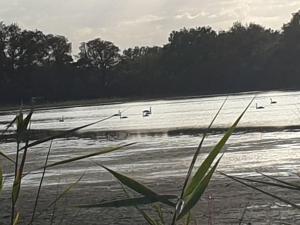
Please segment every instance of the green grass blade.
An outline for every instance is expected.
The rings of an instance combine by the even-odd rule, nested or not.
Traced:
[[[156,221],[151,218],[147,213],[140,209],[138,209],[139,211],[142,215],[149,225],[159,225]]]
[[[185,225],[190,225],[191,221],[191,212],[189,212],[186,218],[186,220]]]
[[[217,156],[221,151],[229,138],[232,134],[236,128],[238,124],[250,106],[254,99],[254,97],[242,113],[237,119],[234,123],[225,134],[223,137],[213,149],[208,156],[201,165],[193,177],[190,184],[187,186],[186,191],[185,191],[183,196],[185,197],[191,194],[196,187],[200,180],[202,180]]]
[[[20,135],[23,129],[23,114],[21,110],[17,116],[16,120],[17,130],[17,134]]]
[[[135,206],[135,207],[144,218],[147,222],[150,225],[159,225],[158,223],[149,216],[141,209],[136,205]],[[123,190],[129,199],[130,198],[131,198],[130,194],[127,191],[123,185],[121,181],[119,181]],[[102,167],[101,164],[100,166]]]
[[[233,176],[229,176],[240,180],[251,182],[254,183],[266,184],[265,185],[277,187],[284,188],[292,190],[300,191],[300,189],[292,186],[284,185],[271,182],[263,181],[258,180],[249,178],[244,178]],[[221,172],[220,172],[223,176],[225,174]]]
[[[15,205],[19,196],[20,189],[21,183],[21,177],[19,173],[19,171],[14,181],[13,185],[12,196],[13,204]]]
[[[1,156],[8,160],[14,164],[15,164],[15,161],[1,151],[0,152],[0,156]]]
[[[66,188],[55,200],[48,205],[48,208],[54,205],[55,204],[68,193],[70,192],[72,188],[78,184],[85,174],[86,173],[82,174],[80,178]]]
[[[222,157],[223,156],[221,156],[207,174],[201,181],[199,181],[196,187],[193,191],[187,198],[187,200],[183,208],[181,213],[178,216],[177,220],[181,219],[182,218],[188,213],[189,213],[192,208],[194,207],[201,197],[206,189],[217,167]]]
[[[289,186],[293,187],[298,190],[300,190],[300,186],[296,184],[284,181],[277,178],[275,178],[271,176],[269,176],[263,173],[259,172],[258,173],[260,174],[267,178],[268,178],[275,181],[283,184]]]
[[[157,200],[155,199],[151,199],[144,196],[144,197],[131,198],[127,199],[118,200],[100,203],[96,204],[80,205],[79,205],[75,207],[84,208],[95,208],[112,207],[116,208],[123,207],[127,207],[134,206],[151,204],[157,202]],[[175,199],[178,197],[174,195],[161,195],[162,198],[169,199]]]
[[[78,127],[68,130],[65,131],[59,134],[55,135],[45,138],[35,141],[31,143],[26,146],[23,147],[19,150],[23,150],[27,147],[28,148],[41,144],[45,142],[59,138],[61,138],[73,133],[80,130],[88,127],[94,125],[112,118],[118,115],[116,114],[113,115],[92,123]]]
[[[191,162],[186,176],[184,181],[182,189],[180,195],[179,200],[181,200],[184,198],[185,192],[193,170],[199,154],[205,139],[207,135],[207,131],[210,129],[220,113],[226,102],[228,98],[229,97],[226,97],[219,109],[210,123],[208,127],[206,133],[205,131],[200,142],[194,154]],[[174,212],[171,225],[175,225],[176,221],[177,213],[175,208],[175,212]],[[177,203],[178,205],[178,202]]]
[[[160,224],[165,225],[165,221],[164,217],[163,212],[160,205],[155,204],[154,206],[153,206],[158,215],[160,222]]]
[[[0,141],[2,141],[4,139],[4,135],[10,127],[12,127],[15,122],[16,122],[17,118],[17,116],[15,116],[13,120],[6,126],[5,130],[1,133],[0,137]]]
[[[3,171],[1,166],[0,169],[0,195],[3,189]]]
[[[207,133],[206,131],[203,135],[201,140],[199,144],[195,153],[194,154],[186,177],[184,183],[182,190],[181,197],[179,198],[183,198],[184,192],[186,188],[191,175],[195,164],[201,149],[204,141],[207,135]],[[227,100],[227,96],[226,98],[223,102],[219,109],[215,115],[213,119],[210,123],[207,129],[208,130],[210,129],[220,113],[224,106]]]
[[[300,206],[297,205],[285,199],[271,193],[263,190],[254,186],[254,185],[249,184],[237,178],[224,174],[227,177],[231,179],[248,187],[258,191],[273,198],[285,203],[293,207],[293,208],[300,209]]]
[[[30,112],[26,117],[23,122],[23,130],[26,130],[27,129],[31,119],[33,113],[32,109]]]
[[[242,225],[244,220],[245,215],[248,209],[249,203],[248,201],[246,205],[247,206],[245,206],[241,216],[239,220],[239,225]]]
[[[53,139],[50,143],[46,157],[44,165],[44,167],[41,178],[40,179],[40,180],[37,193],[36,196],[34,205],[31,218],[29,225],[32,225],[34,220],[35,215],[38,204],[39,199],[41,190],[42,188],[42,186],[46,171],[46,166],[47,166],[50,154],[52,147],[53,141]]]
[[[168,205],[174,207],[175,205],[174,203],[163,197],[163,195],[158,194],[149,188],[142,184],[129,177],[112,170],[102,165],[97,163],[97,164],[109,172],[118,180],[123,184],[133,190],[147,197],[148,198]]]
[[[15,225],[19,224],[20,214],[21,213],[17,213],[17,214],[14,220],[13,225]]]
[[[84,159],[96,156],[103,154],[112,152],[135,144],[137,143],[131,143],[129,144],[128,144],[120,146],[117,147],[104,150],[103,149],[99,151],[89,154],[72,158],[70,159],[64,160],[50,164],[45,167],[42,167],[38,169],[48,168],[64,164],[73,162]]]

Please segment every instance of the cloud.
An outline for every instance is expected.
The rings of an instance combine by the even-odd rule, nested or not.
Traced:
[[[202,12],[192,15],[192,14],[188,12],[184,12],[186,13],[176,15],[175,18],[178,19],[186,18],[191,20],[195,19],[199,17],[203,17],[208,15],[208,13],[203,11]]]
[[[51,33],[65,35],[72,43],[76,53],[79,43],[85,41],[100,37],[105,40],[110,40],[122,48],[131,47],[137,45],[161,45],[167,42],[168,35],[173,30],[178,30],[183,27],[210,26],[217,30],[228,29],[235,21],[239,21],[243,23],[255,22],[279,30],[283,23],[287,23],[291,17],[291,13],[300,10],[300,0],[290,0],[286,1],[278,0],[192,0],[185,1],[179,0],[76,0],[0,0],[0,18],[6,23],[16,22],[26,29],[38,29],[47,33]]]
[[[123,25],[131,25],[140,24],[156,22],[160,21],[164,19],[165,18],[160,16],[154,15],[147,15],[140,17],[133,20],[122,21],[120,24]]]

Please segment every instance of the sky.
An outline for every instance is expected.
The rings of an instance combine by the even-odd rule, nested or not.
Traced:
[[[147,46],[162,45],[168,42],[168,37],[172,30],[179,30],[184,27],[188,28],[200,26],[210,26],[217,31],[226,30],[231,27],[234,22],[239,21],[245,24],[252,22],[258,23],[268,28],[279,29],[290,20],[292,13],[300,10],[300,0],[0,0],[0,20],[7,24],[14,22],[18,24],[24,29],[36,29],[41,30],[45,33],[49,33],[66,36],[73,43],[73,52],[78,52],[78,47],[81,42],[90,40],[98,37],[102,39],[111,41],[122,49],[137,46]]]

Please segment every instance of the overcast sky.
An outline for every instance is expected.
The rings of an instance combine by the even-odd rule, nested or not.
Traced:
[[[117,45],[122,49],[129,47],[145,45],[149,46],[166,44],[170,32],[185,27],[192,27],[208,25],[212,27],[217,31],[227,29],[236,21],[244,23],[255,22],[274,29],[280,29],[283,23],[287,23],[291,17],[291,13],[296,12],[300,9],[300,0],[0,0],[0,20],[7,24],[14,22],[18,23],[22,28],[29,29],[39,29],[46,33],[50,33],[64,35],[73,43],[73,51],[76,52],[80,42],[87,41],[97,37],[114,42]]]

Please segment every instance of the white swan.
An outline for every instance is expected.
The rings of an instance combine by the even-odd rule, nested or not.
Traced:
[[[150,106],[149,110],[144,110],[142,111],[143,117],[144,117],[148,116],[152,114],[152,109]]]
[[[119,115],[120,119],[127,119],[129,117],[125,116],[122,116],[121,111],[119,111]]]
[[[256,109],[264,109],[264,107],[262,106],[258,106],[257,102],[256,105]]]
[[[273,101],[271,97],[270,100],[270,104],[276,104],[277,102],[278,101]]]

